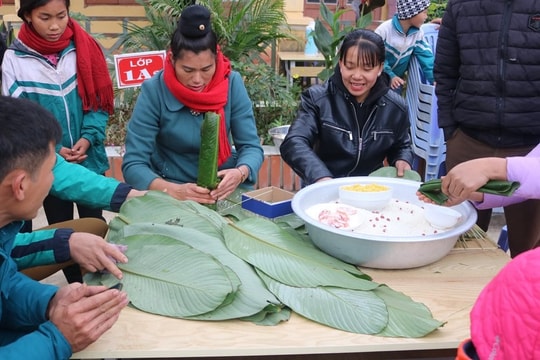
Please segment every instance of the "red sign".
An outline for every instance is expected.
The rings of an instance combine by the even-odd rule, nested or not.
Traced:
[[[123,88],[140,86],[144,80],[151,78],[154,74],[163,69],[165,60],[166,52],[164,51],[150,51],[146,52],[114,55],[117,82],[118,88]]]

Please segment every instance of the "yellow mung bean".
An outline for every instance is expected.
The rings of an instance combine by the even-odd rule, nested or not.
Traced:
[[[372,183],[370,184],[359,184],[347,185],[343,186],[343,189],[348,191],[363,192],[377,192],[388,191],[389,187],[383,185]]]

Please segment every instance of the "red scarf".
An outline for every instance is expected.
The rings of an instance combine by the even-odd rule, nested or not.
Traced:
[[[112,114],[114,111],[114,97],[112,83],[105,58],[101,48],[97,41],[82,29],[79,24],[71,19],[69,19],[66,29],[59,39],[54,42],[47,41],[37,34],[33,28],[27,24],[23,23],[19,32],[18,37],[23,43],[43,55],[49,55],[58,53],[68,47],[72,39],[76,47],[77,75],[78,93],[82,100],[83,104],[83,110],[87,111],[96,110],[102,110]]]
[[[224,108],[228,99],[229,75],[231,71],[231,66],[229,61],[218,48],[216,59],[216,71],[210,83],[200,92],[196,92],[186,87],[177,80],[175,71],[171,60],[170,51],[167,56],[167,60],[164,67],[164,83],[177,100],[192,110],[203,113],[211,111],[216,112],[220,115],[218,166],[222,165],[231,156],[231,148],[226,129]]]

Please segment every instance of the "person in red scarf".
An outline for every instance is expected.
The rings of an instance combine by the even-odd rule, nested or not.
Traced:
[[[179,200],[193,200],[207,205],[227,197],[239,186],[248,186],[254,183],[263,159],[263,152],[257,132],[251,102],[240,74],[231,70],[231,65],[218,46],[216,34],[212,31],[210,10],[200,5],[191,5],[184,9],[172,37],[164,69],[143,83],[127,129],[126,146],[122,168],[124,179],[136,189],[164,191]],[[218,169],[217,175],[221,178],[218,188],[211,190],[196,185],[201,138],[201,125],[206,111],[220,114]]]
[[[69,16],[69,0],[21,0],[18,15],[23,21],[18,37],[5,53],[2,65],[2,94],[7,96],[27,98],[40,104],[54,115],[62,127],[62,141],[57,146],[56,151],[69,162],[81,165],[98,174],[104,174],[109,165],[104,145],[105,130],[109,115],[113,113],[114,99],[112,83],[104,55],[99,44],[74,21]],[[43,205],[49,224],[54,224],[74,219],[73,202],[60,199],[50,194],[45,200]],[[104,220],[101,209],[96,209],[77,203],[79,218],[96,218]],[[73,281],[80,281],[80,270],[74,269],[68,277],[73,277]],[[31,231],[32,226],[29,222],[22,231]]]
[[[104,55],[99,44],[74,21],[69,16],[69,0],[21,0],[18,15],[23,21],[18,37],[5,53],[2,65],[2,95],[27,98],[37,102],[51,112],[58,119],[63,131],[62,143],[57,146],[57,152],[68,161],[79,164],[99,174],[104,174],[109,166],[104,146],[105,130],[109,115],[113,112],[114,98],[112,85]],[[74,218],[73,203],[49,195],[44,202],[44,208],[49,224],[70,220]],[[80,217],[91,217],[103,219],[102,210],[90,208],[77,204]]]

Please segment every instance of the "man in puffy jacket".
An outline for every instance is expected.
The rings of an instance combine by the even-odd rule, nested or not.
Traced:
[[[0,359],[69,359],[72,354],[85,348],[96,340],[116,322],[121,310],[129,303],[126,294],[114,289],[77,283],[60,288],[32,280],[17,270],[16,264],[10,256],[15,238],[24,220],[35,217],[53,181],[52,169],[56,161],[55,145],[61,136],[61,130],[55,118],[41,106],[28,100],[5,97],[0,97],[0,168],[0,201],[2,205],[0,213]],[[23,121],[25,126],[19,126]]]
[[[529,0],[449,0],[439,32],[436,52],[434,72],[438,102],[438,124],[444,131],[447,146],[446,165],[449,169],[462,162],[476,158],[522,156],[530,152],[540,141],[540,15],[540,2]],[[512,258],[522,252],[540,245],[540,200],[530,200],[504,208],[509,238],[509,246]],[[478,225],[487,231],[492,211],[479,211]]]

